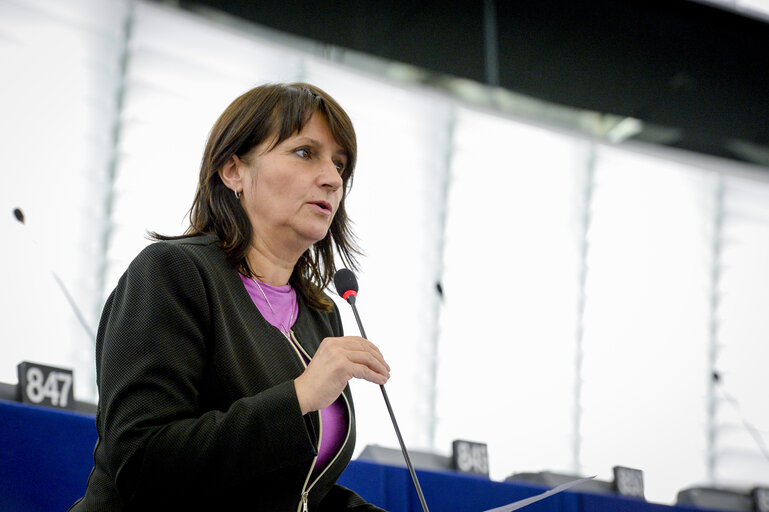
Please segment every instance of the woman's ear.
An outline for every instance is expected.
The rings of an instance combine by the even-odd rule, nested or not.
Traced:
[[[244,162],[236,155],[232,155],[224,165],[220,168],[218,172],[223,183],[234,192],[238,195],[243,191],[243,174],[245,166]]]

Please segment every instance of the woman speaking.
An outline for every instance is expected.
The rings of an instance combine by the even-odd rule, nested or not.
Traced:
[[[179,237],[154,236],[157,240],[135,258],[106,302],[98,331],[96,351],[97,377],[100,394],[96,423],[99,437],[85,496],[72,506],[73,511],[225,510],[282,511],[381,511],[335,481],[351,459],[355,441],[355,417],[348,381],[353,377],[384,385],[390,369],[376,346],[361,337],[343,336],[339,311],[324,291],[335,271],[334,252],[350,265],[357,254],[345,211],[345,199],[356,161],[356,139],[351,120],[334,99],[313,85],[298,83],[259,86],[236,99],[215,123],[206,146],[188,230]]]

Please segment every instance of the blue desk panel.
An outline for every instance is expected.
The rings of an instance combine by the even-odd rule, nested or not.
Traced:
[[[94,417],[90,415],[32,406],[0,400],[0,511],[16,512],[57,511],[65,510],[84,493],[88,476],[93,465],[93,451],[97,437]]]
[[[22,404],[0,400],[0,512],[60,512],[66,510],[84,491],[93,463],[93,449],[97,438],[94,417],[90,415]],[[518,483],[494,482],[484,478],[450,472],[416,471],[431,512],[478,512],[503,505],[544,492],[546,488]],[[421,507],[408,471],[404,468],[353,460],[338,482],[356,491],[369,501],[391,512],[421,512]],[[566,492],[527,507],[525,512],[699,512],[693,507],[656,505],[640,500],[608,495]]]

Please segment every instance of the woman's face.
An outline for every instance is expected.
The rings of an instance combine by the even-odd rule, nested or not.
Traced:
[[[343,186],[341,175],[347,164],[347,154],[333,137],[326,118],[323,114],[315,113],[300,131],[268,150],[273,140],[265,141],[249,153],[246,163],[241,161],[242,195],[240,199],[251,221],[257,243],[267,243],[277,250],[289,249],[303,252],[312,245],[325,237],[342,198]]]

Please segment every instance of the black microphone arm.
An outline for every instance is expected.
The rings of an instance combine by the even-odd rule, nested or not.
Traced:
[[[341,269],[335,274],[334,279],[339,295],[345,299],[351,306],[362,337],[368,339],[364,329],[355,303],[356,293],[358,289],[357,282],[353,273],[347,269]],[[416,490],[423,512],[429,512],[422,490],[409,456],[395,417],[386,391],[384,385],[379,386],[400,445],[401,450]]]

